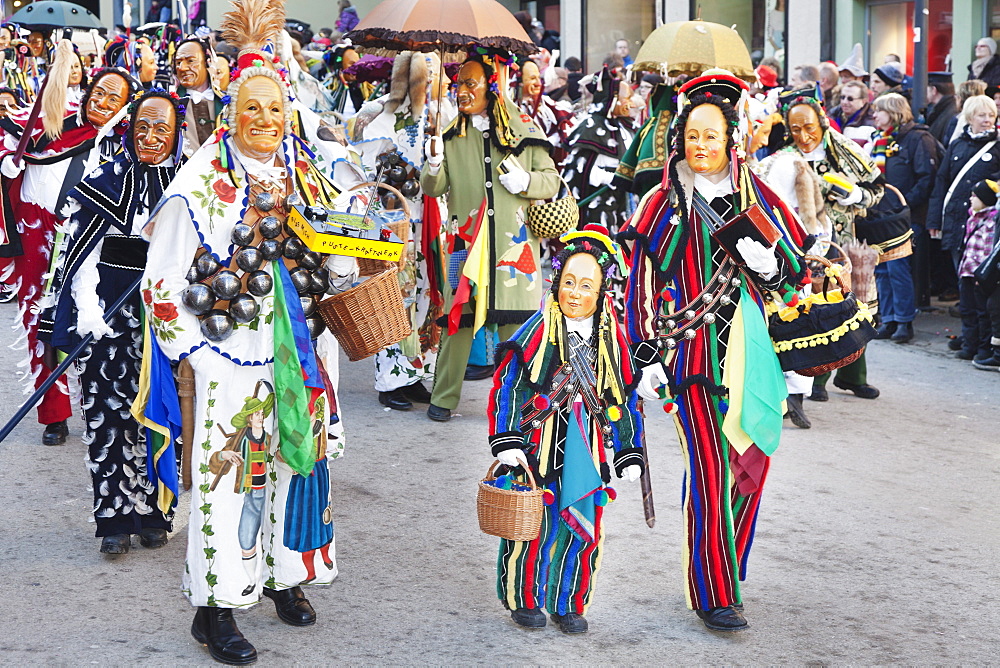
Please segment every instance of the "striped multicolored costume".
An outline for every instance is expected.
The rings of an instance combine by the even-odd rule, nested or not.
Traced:
[[[739,583],[744,577],[763,485],[780,430],[784,393],[762,401],[759,391],[761,367],[752,367],[751,360],[764,358],[766,372],[772,377],[775,369],[783,393],[783,381],[773,352],[761,308],[763,295],[746,279],[729,304],[721,307],[712,321],[693,331],[694,338],[682,338],[672,350],[660,344],[661,317],[696,300],[726,257],[690,205],[695,177],[681,155],[674,155],[668,165],[670,178],[644,198],[629,225],[619,238],[632,246],[626,297],[626,327],[638,367],[662,361],[668,373],[668,410],[673,411],[686,468],[683,495],[685,533],[684,562],[687,604],[691,609],[706,610],[742,603]],[[793,213],[742,163],[736,168],[733,195],[716,197],[711,203],[713,209],[726,206],[742,211],[755,202],[762,206],[785,236],[777,245],[779,274],[764,286],[787,294],[801,279],[805,270],[799,259],[804,235]],[[769,446],[749,436],[748,421],[773,425],[777,415],[777,428],[770,431]],[[727,413],[743,421],[726,420]]]
[[[627,344],[617,324],[610,296],[603,294],[593,321],[597,336],[587,341],[597,381],[596,389],[605,406],[611,433],[604,432],[582,403],[576,403],[573,396],[535,426],[521,430],[522,407],[546,405],[554,375],[568,357],[572,342],[557,302],[550,293],[544,306],[498,349],[498,366],[488,410],[493,455],[517,447],[525,452],[539,484],[550,491],[539,538],[529,542],[501,540],[498,565],[497,594],[507,609],[545,609],[553,615],[584,614],[591,601],[604,540],[603,506],[615,493],[605,486],[610,482],[610,469],[605,452],[613,447],[613,464],[619,477],[628,465],[643,466],[641,417],[637,411],[633,372]],[[559,510],[573,498],[590,505],[589,512],[577,512],[577,504]],[[585,473],[591,474],[590,483],[584,482]]]

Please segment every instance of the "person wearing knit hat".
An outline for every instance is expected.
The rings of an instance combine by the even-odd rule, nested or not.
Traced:
[[[874,70],[870,86],[876,97],[884,94],[888,92],[893,92],[902,93],[902,86],[905,75],[900,64],[895,62],[890,62],[882,65]]]
[[[968,80],[979,79],[990,85],[1000,85],[1000,58],[997,54],[997,42],[990,37],[984,37],[977,41],[975,48],[975,60],[968,66],[969,72]]]

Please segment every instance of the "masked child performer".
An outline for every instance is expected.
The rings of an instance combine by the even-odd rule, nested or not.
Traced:
[[[635,482],[645,466],[642,454],[642,418],[638,411],[633,372],[628,346],[619,327],[611,296],[606,292],[613,272],[625,269],[617,245],[606,236],[606,228],[591,224],[582,231],[569,232],[559,239],[567,245],[554,261],[551,293],[545,297],[544,306],[497,350],[498,365],[488,411],[492,452],[502,464],[512,468],[530,466],[548,498],[539,537],[529,542],[501,540],[496,592],[516,623],[529,629],[546,626],[545,609],[564,633],[584,633],[589,627],[584,615],[591,601],[604,541],[603,506],[616,495],[610,486],[610,463],[619,477]],[[615,452],[609,464],[605,453]]]
[[[762,490],[772,453],[779,443],[786,393],[784,378],[768,333],[761,303],[777,294],[787,303],[796,302],[795,290],[806,274],[800,249],[805,235],[790,209],[748,169],[740,152],[746,137],[745,96],[747,85],[727,72],[716,69],[681,86],[674,147],[662,185],[645,197],[620,238],[631,245],[631,266],[625,296],[627,334],[642,375],[637,390],[647,399],[663,398],[665,410],[674,414],[686,469],[683,504],[686,543],[683,562],[687,602],[710,630],[734,631],[746,628],[740,584],[744,577]],[[777,246],[770,248],[747,236],[734,243],[746,265],[740,271],[711,234],[706,206],[727,221],[756,203],[781,233]]]
[[[283,4],[269,0],[236,0],[222,25],[226,41],[241,49],[224,99],[226,126],[192,156],[173,182],[145,228],[150,238],[149,257],[142,286],[149,296],[145,314],[153,335],[143,357],[150,393],[137,401],[144,423],[176,438],[176,426],[169,420],[171,391],[163,392],[157,379],[169,378],[168,363],[186,359],[193,370],[195,385],[191,510],[183,590],[196,611],[191,633],[217,661],[242,665],[256,660],[256,650],[235,625],[231,609],[255,605],[262,594],[273,600],[280,620],[299,627],[316,623],[316,614],[299,585],[331,583],[336,575],[327,459],[340,447],[327,441],[328,424],[339,423],[338,406],[324,358],[322,326],[314,311],[317,298],[333,278],[357,271],[353,258],[321,256],[286,234],[283,223],[290,207],[313,200],[334,206],[338,191],[311,159],[307,142],[293,135],[293,115],[285,70],[277,66],[273,40],[284,25]],[[159,410],[169,415],[160,422],[152,418]],[[156,458],[169,464],[168,454]]]

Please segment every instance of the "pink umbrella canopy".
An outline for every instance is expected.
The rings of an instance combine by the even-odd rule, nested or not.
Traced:
[[[495,0],[385,0],[369,12],[365,17],[347,36],[356,46],[376,49],[426,51],[465,51],[478,47],[507,51],[522,55],[534,53],[538,49],[510,11]]]

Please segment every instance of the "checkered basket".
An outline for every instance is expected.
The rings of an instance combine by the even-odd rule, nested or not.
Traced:
[[[566,182],[560,177],[562,185],[559,192],[552,200],[538,200],[527,208],[527,225],[534,235],[541,239],[548,239],[557,238],[569,231],[576,228],[580,217],[578,205]]]

